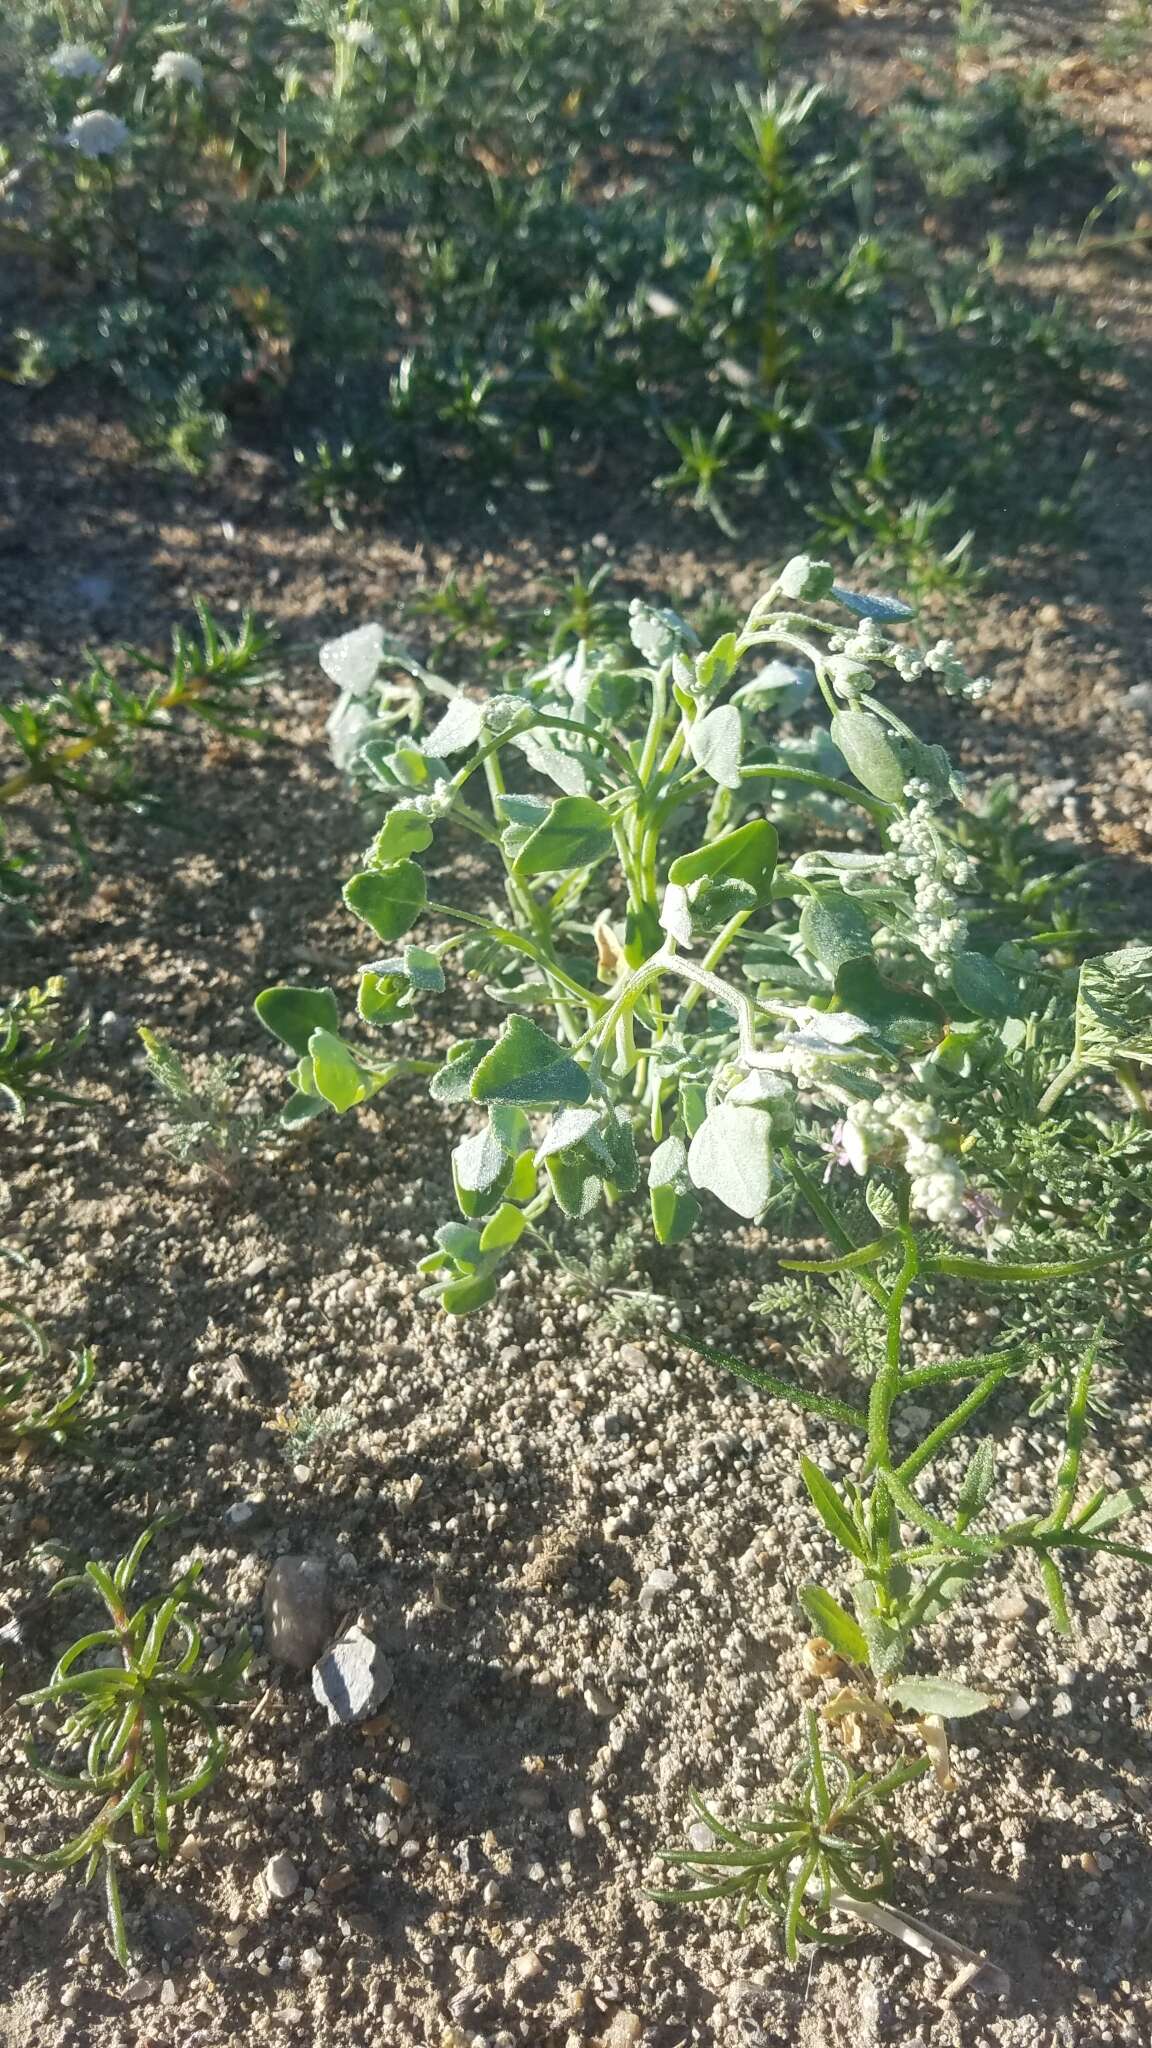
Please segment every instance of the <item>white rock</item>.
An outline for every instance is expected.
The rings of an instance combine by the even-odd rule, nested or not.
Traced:
[[[676,1583],[676,1574],[667,1568],[658,1568],[650,1572],[639,1592],[639,1604],[643,1610],[650,1608],[657,1599],[673,1591]]]
[[[289,1898],[299,1887],[300,1874],[293,1860],[285,1853],[277,1853],[270,1858],[263,1871],[263,1882],[270,1897],[280,1900]]]
[[[314,1697],[326,1708],[330,1726],[353,1724],[367,1717],[391,1691],[394,1675],[391,1665],[378,1645],[359,1628],[351,1628],[315,1665],[312,1676]]]

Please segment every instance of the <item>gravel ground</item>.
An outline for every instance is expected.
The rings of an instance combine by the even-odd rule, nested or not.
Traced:
[[[104,1944],[99,1900],[58,1879],[0,1891],[0,2041],[116,2048],[230,2048],[241,2041],[472,2048],[719,2044],[1062,2048],[1151,2041],[1152,1792],[1146,1582],[1115,1559],[1077,1582],[1078,1638],[1051,1639],[1035,1585],[1006,1574],[956,1614],[950,1659],[1003,1703],[957,1732],[957,1793],[906,1800],[901,1903],[1008,1971],[1008,1997],[950,1996],[951,1972],[873,1939],[788,1969],[770,1930],[647,1902],[658,1846],[684,1840],[690,1786],[730,1815],[754,1806],[793,1756],[799,1705],[823,1690],[803,1669],[795,1587],[835,1569],[800,1494],[798,1449],[846,1467],[853,1447],[692,1362],[674,1333],[771,1337],[746,1314],[769,1250],[754,1231],[618,1275],[662,1297],[626,1331],[607,1329],[594,1284],[522,1269],[491,1316],[449,1326],[417,1303],[410,1266],[447,1210],[443,1117],[418,1094],[265,1149],[220,1176],[178,1167],[163,1150],[133,1027],[150,1024],[193,1060],[231,1053],[270,1103],[279,1085],[249,1000],[270,979],[349,977],[350,933],[331,905],[364,830],[323,753],[324,701],[308,677],[274,691],[272,746],[179,741],[151,752],[159,813],[102,820],[94,892],[59,879],[43,932],[4,946],[3,980],[16,986],[61,970],[98,1023],[76,1066],[85,1107],[42,1114],[4,1143],[5,1233],[32,1262],[22,1293],[63,1348],[93,1341],[102,1358],[101,1404],[122,1410],[111,1469],[53,1460],[0,1475],[0,1597],[18,1603],[49,1580],[48,1553],[116,1554],[160,1508],[180,1513],[155,1546],[156,1571],[202,1557],[215,1642],[247,1633],[257,1647],[250,1701],[228,1717],[234,1757],[218,1791],[195,1809],[162,1882],[143,1866],[126,1887],[139,1973],[125,1985]],[[735,549],[667,516],[601,495],[480,515],[468,534],[420,525],[348,538],[297,525],[270,465],[248,454],[202,486],[143,472],[120,431],[38,396],[7,395],[16,448],[0,545],[0,615],[11,656],[33,675],[74,667],[78,641],[158,640],[195,590],[221,606],[250,600],[302,642],[394,607],[452,567],[519,602],[538,594],[580,540],[602,533],[624,586],[693,601],[720,587],[750,595],[777,536]],[[1012,767],[1060,832],[1107,856],[1109,891],[1146,907],[1152,780],[1147,720],[1126,693],[1146,681],[1147,581],[1138,490],[1147,416],[1136,403],[1102,436],[1082,544],[996,569],[997,592],[963,636],[997,686],[977,721],[948,736],[976,774]],[[267,1654],[263,1601],[270,1567],[287,1554],[323,1564],[331,1632],[359,1623],[389,1660],[392,1689],[360,1728],[330,1727],[308,1681]],[[55,1841],[59,1812],[21,1763],[13,1693],[37,1682],[91,1611],[76,1603],[36,1618],[5,1676],[0,1813],[8,1847]],[[1149,1480],[1147,1379],[1135,1361],[1093,1449],[1088,1483]],[[835,52],[884,91],[900,39],[924,9],[859,9]],[[1079,280],[1133,347],[1133,391],[1146,391],[1147,272]],[[1001,1468],[1026,1513],[1052,1456],[1049,1427],[1003,1406]],[[1126,82],[1089,103],[1129,140],[1148,119]]]

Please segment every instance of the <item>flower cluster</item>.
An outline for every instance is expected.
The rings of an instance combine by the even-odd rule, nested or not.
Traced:
[[[79,44],[61,44],[47,60],[47,68],[60,79],[77,82],[97,78],[103,69],[103,60],[87,47]]]
[[[941,982],[949,979],[955,954],[965,946],[969,928],[956,892],[975,883],[975,870],[971,861],[948,846],[938,830],[929,785],[913,779],[906,787],[911,803],[906,815],[891,822],[888,835],[897,855],[890,864],[893,875],[912,883],[914,900],[912,937]]]
[[[381,53],[381,40],[369,23],[363,20],[351,20],[340,25],[337,32],[340,40],[352,48],[360,50],[373,57],[378,57]]]
[[[966,1220],[966,1181],[960,1163],[940,1144],[940,1118],[930,1102],[887,1091],[868,1101],[853,1102],[837,1131],[839,1150],[859,1175],[864,1175],[872,1162],[903,1148],[903,1166],[909,1177],[911,1206],[937,1224]]]
[[[111,156],[127,145],[131,139],[130,130],[120,118],[97,108],[74,118],[64,136],[66,143],[84,156],[91,158]]]
[[[843,696],[856,696],[869,685],[865,677],[857,684],[853,673],[861,663],[891,666],[903,682],[915,682],[930,674],[941,683],[946,693],[978,702],[986,696],[992,685],[987,677],[969,678],[950,639],[942,639],[923,652],[888,639],[874,619],[864,617],[850,633],[835,633],[829,636],[830,670],[834,689]]]
[[[201,90],[204,83],[204,70],[199,60],[190,54],[175,50],[165,50],[157,59],[152,72],[152,78],[154,82],[171,86],[186,85],[195,91]]]

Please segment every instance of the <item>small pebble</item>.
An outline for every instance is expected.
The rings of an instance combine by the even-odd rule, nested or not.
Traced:
[[[229,1527],[235,1530],[241,1530],[250,1526],[258,1519],[265,1505],[264,1500],[260,1497],[250,1497],[233,1502],[226,1510],[224,1518]]]
[[[544,1966],[540,1957],[534,1950],[528,1950],[513,1958],[509,1963],[504,1973],[503,1988],[505,1998],[511,2000],[515,1998],[517,1991],[543,1974]]]
[[[379,1646],[362,1629],[354,1628],[348,1631],[315,1666],[312,1675],[314,1698],[327,1709],[329,1726],[353,1724],[367,1718],[391,1691],[394,1680],[392,1667]]]
[[[263,1604],[266,1647],[271,1658],[300,1671],[308,1668],[315,1660],[332,1628],[327,1566],[317,1557],[286,1555],[276,1560],[265,1583]]]
[[[640,1590],[639,1597],[639,1605],[645,1610],[651,1607],[655,1600],[673,1591],[676,1583],[676,1576],[673,1571],[666,1569],[655,1569],[649,1574]]]
[[[132,1977],[125,1985],[123,1991],[124,1998],[132,2002],[143,2002],[156,1996],[160,1990],[162,1981],[158,1973],[150,1973]]]
[[[296,1865],[288,1855],[279,1852],[270,1858],[263,1871],[263,1882],[270,1897],[279,1900],[288,1899],[297,1889],[300,1882],[300,1875]]]
[[[617,2011],[609,2025],[600,2037],[600,2048],[629,2048],[640,2039],[643,2030],[641,2021],[635,2013],[623,2008]]]

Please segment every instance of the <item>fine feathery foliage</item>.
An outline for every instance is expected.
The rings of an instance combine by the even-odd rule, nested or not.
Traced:
[[[97,1803],[96,1810],[60,1848],[44,1854],[0,1855],[0,1869],[41,1874],[81,1868],[85,1882],[102,1879],[112,1950],[123,1969],[129,1969],[131,1951],[122,1902],[120,1872],[130,1837],[151,1839],[161,1860],[170,1854],[174,1812],[205,1793],[227,1758],[217,1711],[239,1697],[250,1652],[241,1645],[215,1661],[203,1662],[201,1633],[195,1615],[200,1564],[193,1564],[166,1589],[132,1608],[129,1596],[143,1555],[156,1530],[149,1527],[117,1564],[87,1563],[82,1573],[56,1582],[53,1594],[95,1589],[107,1613],[107,1625],[74,1641],[60,1658],[47,1684],[22,1696],[15,1704],[57,1718],[53,1747],[60,1764],[45,1759],[30,1740],[26,1750],[33,1767],[52,1789],[72,1799]]]
[[[163,1104],[161,1138],[165,1148],[183,1163],[198,1163],[225,1175],[234,1163],[248,1156],[262,1140],[277,1133],[258,1106],[249,1107],[239,1091],[239,1076],[242,1060],[212,1060],[199,1080],[194,1078],[173,1048],[147,1027],[138,1027],[149,1073]]]

